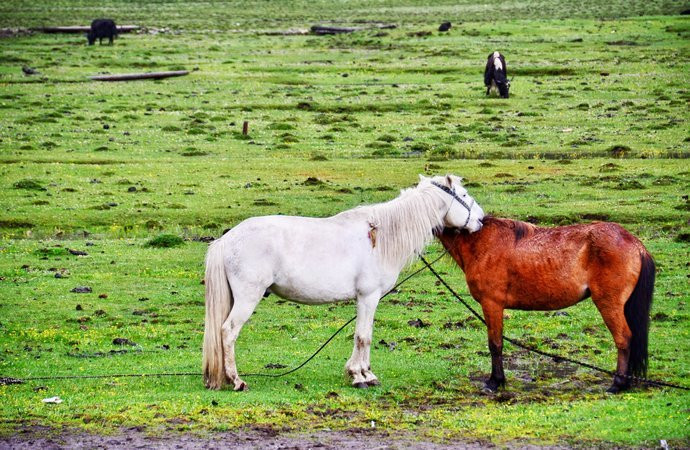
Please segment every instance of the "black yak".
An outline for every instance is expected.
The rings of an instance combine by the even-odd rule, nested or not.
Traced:
[[[507,77],[507,67],[504,57],[497,51],[496,51],[489,55],[485,69],[484,80],[485,85],[487,88],[486,95],[489,95],[492,89],[497,90],[500,96],[507,99],[509,95],[510,82]]]
[[[113,45],[113,40],[117,33],[117,28],[115,22],[110,19],[96,19],[91,24],[91,30],[87,34],[88,44],[93,45],[98,38],[101,45],[102,43],[102,39],[107,37],[109,40],[109,44]]]

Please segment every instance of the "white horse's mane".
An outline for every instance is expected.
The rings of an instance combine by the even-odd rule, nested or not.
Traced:
[[[395,266],[403,266],[408,264],[424,249],[426,245],[433,237],[434,231],[442,227],[444,223],[443,211],[439,202],[443,202],[440,195],[441,191],[429,183],[418,186],[403,190],[400,196],[385,203],[361,206],[338,214],[340,216],[355,214],[362,214],[367,218],[375,236],[375,244],[374,248],[380,255],[384,264]]]

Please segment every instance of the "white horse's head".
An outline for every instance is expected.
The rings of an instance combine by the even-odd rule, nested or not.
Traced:
[[[454,175],[438,176],[428,178],[420,175],[420,186],[427,183],[436,187],[444,200],[446,204],[445,209],[444,226],[451,228],[466,229],[471,232],[475,232],[481,229],[484,216],[484,212],[480,206],[461,184],[462,178]]]

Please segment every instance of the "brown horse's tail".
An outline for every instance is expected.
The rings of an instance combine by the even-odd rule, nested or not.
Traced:
[[[648,341],[649,313],[651,308],[655,279],[655,264],[653,258],[645,251],[641,256],[641,267],[637,283],[627,302],[624,307],[624,314],[628,325],[632,333],[629,349],[630,353],[628,367],[628,374],[642,377],[646,376],[648,364]]]

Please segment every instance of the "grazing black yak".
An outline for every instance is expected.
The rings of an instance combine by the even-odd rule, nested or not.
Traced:
[[[438,31],[441,32],[446,32],[450,29],[452,25],[451,22],[443,22],[439,27]]]
[[[117,28],[115,22],[110,19],[96,19],[91,24],[91,30],[87,34],[88,44],[93,45],[98,38],[101,45],[102,43],[102,39],[107,37],[109,40],[109,44],[113,45],[113,40],[117,33]]]
[[[486,95],[489,95],[491,90],[493,89],[498,91],[501,97],[508,98],[509,94],[510,82],[507,77],[507,67],[504,57],[497,51],[496,51],[489,55],[485,69],[484,80],[485,85],[487,88]]]

